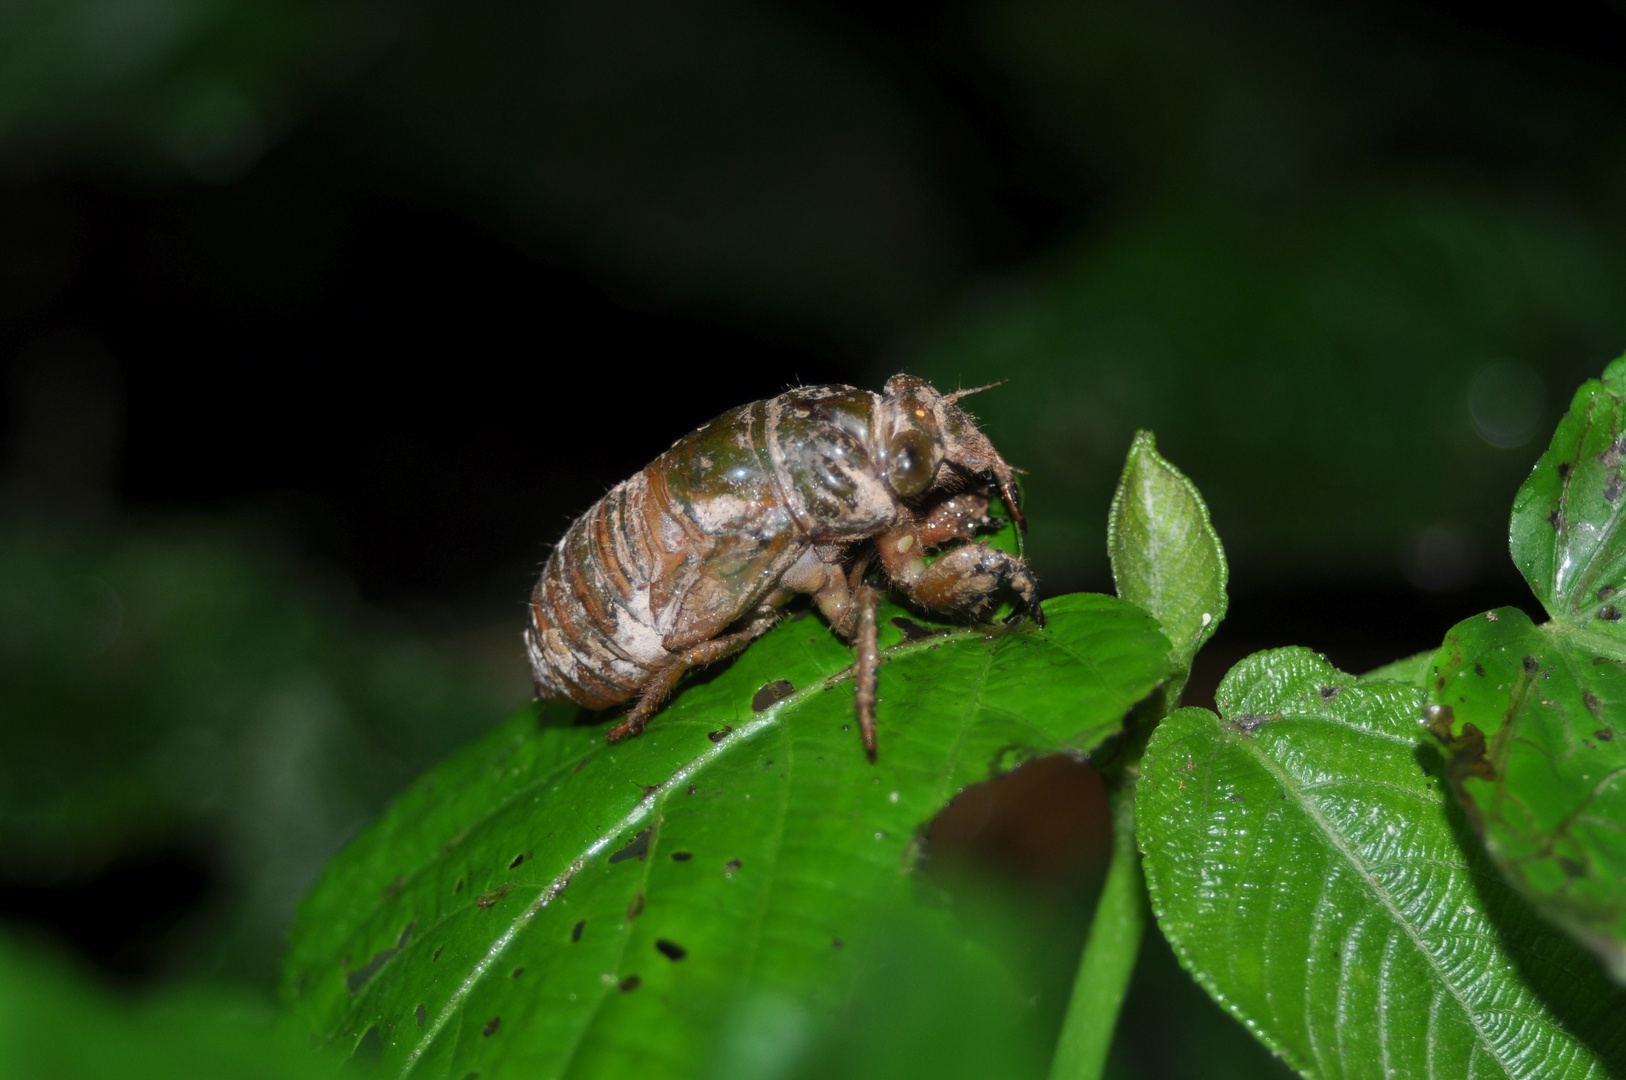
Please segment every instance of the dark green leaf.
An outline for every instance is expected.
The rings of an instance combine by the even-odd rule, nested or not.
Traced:
[[[1093,748],[1165,677],[1169,645],[1146,614],[1109,596],[1075,595],[1051,601],[1047,628],[958,630],[892,644],[881,672],[879,764],[866,765],[853,716],[849,650],[812,617],[782,624],[713,678],[693,681],[637,740],[606,747],[600,726],[569,726],[574,710],[527,710],[419,782],[368,834],[335,861],[303,908],[285,978],[299,1021],[308,1031],[347,1050],[377,1032],[387,1073],[464,1076],[694,1075],[723,1016],[746,995],[782,991],[826,1010],[853,963],[842,945],[874,910],[909,900],[918,831],[959,789],[1037,754]],[[775,680],[789,681],[796,691],[756,713],[751,699]]]
[[[275,1029],[267,1009],[216,989],[169,992],[136,1004],[120,1001],[81,980],[63,964],[24,951],[0,939],[0,1076],[22,1080],[215,1080],[294,1080],[332,1073],[331,1064]]]
[[[1626,656],[1616,638],[1595,635],[1554,622],[1537,627],[1518,609],[1504,608],[1465,620],[1452,629],[1432,665],[1430,724],[1452,755],[1448,775],[1500,868],[1550,916],[1597,951],[1620,981],[1626,982]]]
[[[1194,484],[1157,453],[1154,434],[1143,430],[1136,434],[1111,505],[1107,539],[1114,580],[1119,596],[1154,614],[1174,646],[1173,661],[1179,670],[1189,669],[1193,657],[1217,628],[1226,611],[1228,570],[1221,542],[1209,519],[1208,510]]]
[[[1621,627],[1622,598],[1618,595],[1626,583],[1626,539],[1621,528],[1626,519],[1623,422],[1626,418],[1626,360],[1626,356],[1611,364],[1601,380],[1588,380],[1576,393],[1549,446],[1515,496],[1509,540],[1514,561],[1553,618],[1568,624],[1596,630],[1626,642],[1626,630]]]
[[[1162,721],[1148,748],[1137,804],[1148,880],[1160,924],[1184,963],[1219,1002],[1307,1077],[1453,1077],[1601,1078],[1626,1069],[1626,1002],[1580,948],[1545,922],[1492,870],[1443,791],[1434,755],[1418,741],[1423,692],[1399,683],[1360,683],[1305,649],[1283,649],[1251,656],[1231,671],[1216,694],[1224,718],[1202,709],[1181,709]]]

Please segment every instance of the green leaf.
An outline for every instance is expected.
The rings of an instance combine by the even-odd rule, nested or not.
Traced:
[[[1626,983],[1626,675],[1626,629],[1620,624],[1626,576],[1626,479],[1622,473],[1626,444],[1626,361],[1625,356],[1577,391],[1553,438],[1515,498],[1510,528],[1510,551],[1553,621],[1538,627],[1516,609],[1500,609],[1458,623],[1433,661],[1429,680],[1430,728],[1451,753],[1451,781],[1500,869],[1548,915],[1600,954],[1617,980]]]
[[[1160,924],[1183,963],[1221,1004],[1307,1077],[1435,1077],[1601,1077],[1626,1071],[1626,1001],[1576,944],[1545,922],[1493,871],[1442,788],[1437,757],[1417,740],[1423,692],[1401,683],[1358,683],[1306,649],[1292,648],[1256,654],[1232,669],[1216,693],[1224,718],[1202,709],[1181,709],[1162,721],[1147,750],[1137,803],[1148,882]]]
[[[1499,868],[1551,917],[1599,953],[1619,981],[1626,982],[1626,655],[1615,638],[1578,631],[1555,621],[1538,627],[1518,609],[1504,608],[1462,621],[1449,633],[1432,666],[1430,726],[1451,752],[1448,775]]]
[[[428,1076],[695,1075],[723,1016],[748,995],[780,991],[823,1011],[835,1005],[859,950],[841,947],[871,913],[914,896],[918,832],[958,790],[1042,753],[1089,751],[1166,677],[1168,642],[1145,613],[1112,597],[1073,594],[1047,603],[1048,627],[962,629],[904,641],[890,620],[880,687],[880,763],[865,763],[853,714],[849,650],[817,620],[786,621],[713,677],[693,680],[639,739],[607,747],[600,726],[570,726],[574,709],[527,710],[420,781],[364,837],[336,859],[302,909],[284,979],[298,1021],[311,1035],[345,1049],[376,1042],[386,1073]]]
[[[1174,665],[1181,671],[1188,669],[1195,654],[1214,632],[1226,613],[1228,569],[1222,545],[1209,519],[1208,509],[1193,483],[1157,453],[1154,435],[1147,430],[1136,433],[1109,513],[1108,540],[1113,576],[1119,596],[1154,614],[1172,643]],[[1171,699],[1177,700],[1183,681],[1172,690]]]
[[[1626,631],[1621,625],[1622,600],[1617,594],[1626,582],[1626,537],[1621,534],[1626,518],[1626,477],[1622,477],[1626,443],[1622,430],[1626,412],[1626,356],[1607,367],[1602,380],[1588,380],[1577,391],[1550,444],[1515,496],[1510,531],[1512,558],[1551,616],[1565,623],[1609,634],[1626,644]]]

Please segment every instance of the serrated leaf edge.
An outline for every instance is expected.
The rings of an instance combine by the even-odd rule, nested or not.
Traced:
[[[1454,1000],[1473,1029],[1483,1051],[1509,1076],[1519,1075],[1501,1057],[1456,985],[1409,921],[1402,918],[1391,897],[1369,873],[1320,812],[1307,801],[1274,760],[1247,737],[1235,739],[1293,799],[1350,866],[1412,942]],[[1190,957],[1182,940],[1164,932],[1184,969],[1266,1046],[1303,1075],[1312,1075],[1312,1071],[1267,1033],[1261,1024],[1235,1001],[1219,990],[1210,974]],[[1329,723],[1370,736],[1413,746],[1407,740],[1306,713],[1295,719]],[[1152,876],[1147,875],[1148,889],[1160,925],[1175,923],[1165,914],[1165,906]],[[1386,680],[1359,684],[1364,691],[1393,686],[1424,696],[1420,689],[1400,681]],[[1207,715],[1220,729],[1221,736],[1230,740],[1233,734],[1224,730],[1228,721],[1207,708],[1192,708],[1188,711]]]

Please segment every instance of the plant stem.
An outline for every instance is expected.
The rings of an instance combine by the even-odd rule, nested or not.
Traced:
[[[1132,764],[1110,779],[1109,797],[1112,813],[1113,845],[1108,870],[1079,966],[1050,1074],[1050,1080],[1097,1080],[1102,1075],[1149,916],[1149,903],[1135,838],[1134,779],[1139,769]]]

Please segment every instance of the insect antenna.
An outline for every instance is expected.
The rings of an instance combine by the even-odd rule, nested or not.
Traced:
[[[1000,386],[1009,381],[1008,379],[1002,379],[995,382],[972,388],[958,390],[951,393],[942,395],[943,399],[949,403],[953,403],[967,396]]]

